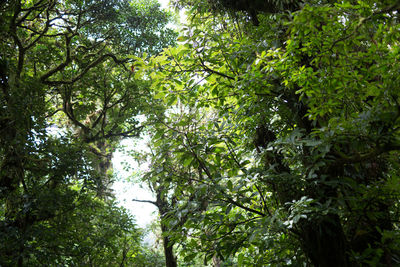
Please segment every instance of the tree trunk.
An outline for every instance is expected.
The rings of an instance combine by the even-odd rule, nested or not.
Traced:
[[[112,145],[106,140],[99,140],[101,141],[94,142],[89,145],[90,150],[95,157],[97,161],[94,167],[98,175],[96,192],[97,190],[97,196],[103,199],[107,199],[110,195],[112,191],[111,187],[113,182],[111,178],[112,178],[110,174],[113,170],[112,159],[113,153],[111,150]]]
[[[347,249],[346,238],[338,215],[334,214],[328,214],[320,219],[319,221],[310,221],[304,220],[300,222],[302,245],[303,243],[303,249],[306,255],[316,267],[333,267],[337,266],[344,267],[350,266],[349,256],[347,254]]]
[[[214,255],[212,259],[212,266],[215,267],[219,267],[221,266],[221,262],[222,262],[220,258],[218,256]]]
[[[164,253],[165,257],[166,267],[175,267],[177,266],[176,259],[174,256],[173,249],[173,241],[172,243],[168,236],[163,236],[163,241]],[[165,232],[163,231],[162,231],[163,233]]]
[[[168,228],[165,221],[167,213],[168,213],[169,209],[169,205],[167,201],[162,197],[162,193],[164,189],[162,186],[158,188],[157,187],[156,204],[157,208],[158,208],[161,220],[161,229],[163,240],[163,244],[166,266],[167,267],[175,267],[177,266],[176,259],[173,252],[173,248],[174,242],[170,240],[169,236],[168,235]]]

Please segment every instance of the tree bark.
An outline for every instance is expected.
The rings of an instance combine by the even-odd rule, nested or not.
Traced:
[[[351,266],[347,250],[346,238],[338,215],[334,214],[328,214],[320,219],[318,222],[314,221],[308,221],[304,220],[300,222],[302,245],[303,243],[303,250],[315,267],[330,267],[339,266],[344,267]]]
[[[159,187],[158,189],[157,187],[156,205],[159,211],[160,216],[161,220],[161,229],[163,241],[163,245],[165,258],[166,267],[177,267],[176,259],[174,255],[173,248],[174,242],[170,240],[170,238],[168,234],[168,228],[165,221],[167,214],[169,210],[168,207],[169,207],[168,203],[162,196],[163,187]]]
[[[173,245],[174,243],[170,240],[168,236],[164,236],[164,231],[162,226],[163,240],[164,253],[165,257],[166,267],[177,267],[177,264],[176,259],[173,252]]]

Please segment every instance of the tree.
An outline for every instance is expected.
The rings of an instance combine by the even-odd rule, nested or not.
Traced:
[[[216,253],[222,258],[235,256],[238,262],[254,265],[276,264],[297,265],[306,262],[316,266],[390,265],[399,263],[398,230],[398,131],[399,105],[397,63],[398,49],[398,3],[394,1],[376,2],[360,1],[355,4],[349,1],[307,1],[294,13],[277,11],[258,15],[259,26],[255,27],[240,19],[241,12],[232,17],[223,12],[210,15],[202,3],[193,0],[192,20],[179,40],[184,43],[177,47],[165,50],[163,54],[146,63],[151,71],[158,69],[158,73],[150,75],[156,98],[162,99],[167,107],[179,103],[201,114],[212,112],[218,114],[216,119],[208,121],[201,130],[189,128],[193,117],[183,114],[177,123],[176,118],[162,123],[178,133],[179,138],[163,140],[176,162],[201,170],[201,183],[205,184],[211,206],[204,211],[190,212],[187,221],[176,230],[180,235],[179,241],[210,256]],[[198,184],[191,184],[189,178],[182,177],[175,185],[186,184],[186,190],[197,190]],[[155,139],[160,139],[166,128],[160,127]],[[175,215],[187,208],[177,206]],[[176,124],[188,130],[179,133]],[[216,248],[207,253],[206,248]],[[197,238],[188,240],[187,235]]]
[[[2,238],[2,258],[1,263],[8,266],[12,266],[17,262],[14,257],[23,257],[25,266],[41,266],[57,264],[80,266],[132,266],[135,259],[142,251],[140,242],[142,233],[135,225],[133,219],[122,210],[111,203],[106,203],[89,195],[80,195],[66,211],[56,207],[60,214],[52,219],[38,222],[25,230],[25,248],[21,255],[13,255],[12,251],[15,247],[13,243],[22,242],[21,237],[16,237],[9,233],[7,238],[11,243]],[[54,200],[56,193],[47,197]],[[63,198],[58,200],[68,204]]]
[[[124,257],[132,250],[128,246],[136,246],[139,234],[130,218],[111,203],[112,197],[103,203],[92,193],[106,200],[111,168],[110,162],[114,146],[121,138],[138,135],[142,127],[136,117],[149,108],[146,104],[146,82],[135,79],[133,55],[155,54],[163,47],[174,42],[174,33],[165,27],[171,16],[161,10],[156,2],[102,1],[7,1],[0,7],[1,19],[0,27],[2,38],[0,42],[0,167],[0,214],[2,247],[0,257],[4,266],[14,264],[18,266],[43,264],[50,265],[72,262],[82,264],[94,264],[109,260],[112,252],[100,247],[95,238],[102,244],[106,238],[109,246],[115,250],[117,246],[125,253],[118,263],[122,266],[129,260]],[[75,218],[81,211],[90,215],[91,210],[80,209],[81,202],[94,208],[93,219],[86,222]],[[57,232],[60,228],[74,235],[79,229],[83,231],[70,238],[78,245],[71,243]],[[95,232],[91,240],[83,240],[81,235],[87,235],[95,226],[105,231]],[[122,220],[120,225],[112,217],[102,216],[106,213],[114,214],[115,219]],[[96,254],[84,259],[83,254],[90,251]]]

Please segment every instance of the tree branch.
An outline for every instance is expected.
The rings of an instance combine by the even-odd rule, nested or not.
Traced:
[[[43,83],[50,85],[52,85],[73,84],[74,83],[83,77],[88,71],[102,62],[107,58],[109,57],[113,59],[115,63],[119,64],[123,64],[128,60],[126,59],[120,60],[113,54],[109,53],[101,56],[86,66],[81,72],[81,73],[76,76],[72,79],[63,81],[64,80],[52,81],[47,80],[50,76],[63,69],[72,61],[70,60],[66,61],[54,69],[43,75],[40,79]],[[69,46],[67,49],[69,50]]]
[[[132,201],[144,203],[147,203],[155,205],[157,207],[158,207],[157,203],[154,201],[148,200],[144,200],[132,199]]]
[[[205,64],[201,57],[199,55],[199,59],[201,63],[201,65],[205,71],[213,74],[217,74],[218,75],[226,78],[231,80],[235,80],[235,78],[226,74],[216,71],[212,69],[205,65]]]

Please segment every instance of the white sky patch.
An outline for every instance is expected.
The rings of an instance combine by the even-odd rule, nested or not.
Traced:
[[[162,9],[168,9],[169,7],[169,0],[159,0],[159,2],[161,6]]]
[[[181,24],[185,24],[187,21],[187,15],[185,14],[185,10],[180,10],[179,13],[179,20]],[[162,9],[171,10],[173,10],[172,9],[169,4],[169,0],[158,0],[160,4]],[[178,28],[176,25],[172,25],[172,28],[177,29],[179,29],[179,25]]]
[[[148,166],[143,165],[139,166],[137,162],[124,150],[117,150],[114,154],[112,162],[113,164],[114,171],[117,177],[117,181],[112,186],[119,205],[124,207],[134,216],[139,227],[144,228],[149,224],[156,220],[157,216],[157,208],[153,205],[149,203],[141,203],[132,201],[132,199],[147,200],[154,201],[154,196],[146,186],[141,187],[140,184],[128,181],[129,177],[135,172],[138,172],[146,170]],[[146,146],[147,138],[145,138],[136,142],[130,139],[124,140],[120,143],[128,149],[126,150],[145,150]],[[154,237],[150,236],[145,237],[145,242],[150,243],[154,242]]]

